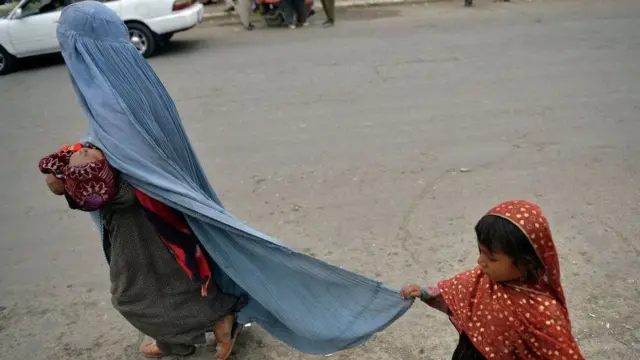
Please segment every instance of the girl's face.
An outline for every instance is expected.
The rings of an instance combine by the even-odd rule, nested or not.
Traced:
[[[73,166],[80,165],[100,160],[102,160],[104,157],[101,151],[96,149],[88,148],[82,148],[71,156],[69,160],[69,165]]]
[[[499,282],[505,282],[519,280],[522,278],[522,273],[514,264],[512,259],[507,255],[499,251],[493,252],[489,251],[485,246],[478,244],[479,250],[479,256],[477,261],[481,268],[484,274],[494,281]]]

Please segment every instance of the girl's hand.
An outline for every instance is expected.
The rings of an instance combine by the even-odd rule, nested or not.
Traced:
[[[47,174],[46,179],[46,183],[49,188],[51,192],[57,195],[63,195],[64,193],[64,185],[63,181],[59,179],[52,174]]]
[[[406,299],[411,298],[420,298],[421,294],[421,287],[418,285],[412,284],[411,284],[404,286],[401,290],[401,296]]]
[[[429,287],[425,289],[422,288],[418,285],[414,284],[410,284],[405,286],[401,289],[401,296],[406,299],[410,298],[419,299],[423,302],[430,306],[447,314],[449,314],[449,310],[447,305],[440,293],[439,288],[436,286]]]

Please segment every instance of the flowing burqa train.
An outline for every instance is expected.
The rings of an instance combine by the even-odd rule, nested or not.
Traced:
[[[315,354],[327,354],[357,346],[388,326],[407,311],[412,302],[400,298],[398,292],[378,282],[297,252],[244,224],[226,211],[209,183],[186,134],[174,103],[167,91],[150,66],[130,43],[126,26],[112,10],[98,2],[88,1],[74,4],[65,8],[60,19],[57,34],[73,85],[89,122],[87,139],[101,149],[111,165],[121,172],[124,179],[147,194],[184,213],[189,224],[215,262],[214,271],[215,279],[223,291],[248,298],[248,305],[238,314],[240,323],[257,322],[273,336],[299,351]],[[99,211],[91,214],[102,230]]]

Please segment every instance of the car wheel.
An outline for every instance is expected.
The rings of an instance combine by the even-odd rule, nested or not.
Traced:
[[[8,74],[13,71],[17,62],[17,60],[14,56],[9,53],[1,46],[0,47],[0,75],[4,75]]]
[[[139,23],[129,23],[127,25],[130,39],[132,43],[136,48],[141,55],[146,58],[152,56],[156,49],[156,39],[153,35],[151,31],[144,25]]]

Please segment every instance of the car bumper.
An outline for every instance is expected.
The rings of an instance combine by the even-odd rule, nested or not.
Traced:
[[[145,21],[151,30],[158,34],[172,33],[191,28],[202,22],[204,17],[204,7],[201,3],[197,2],[191,6],[182,10],[171,13],[173,14]]]

